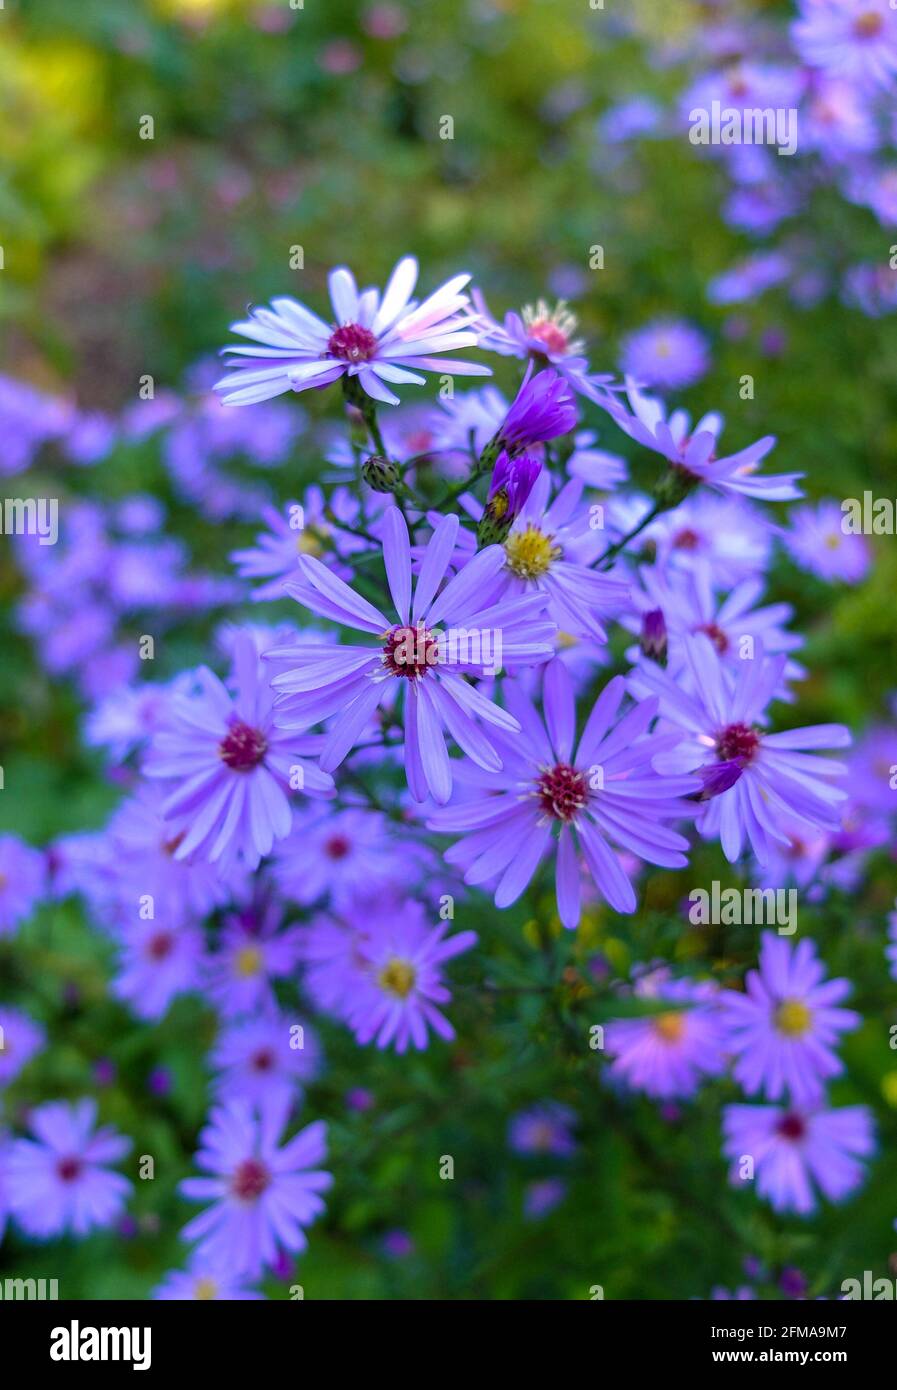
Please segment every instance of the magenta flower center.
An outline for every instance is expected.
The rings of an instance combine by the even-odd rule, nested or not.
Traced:
[[[735,761],[750,762],[755,756],[760,745],[760,738],[754,729],[742,723],[735,723],[724,728],[717,736],[716,749],[718,761]]]
[[[684,528],[676,533],[673,539],[673,545],[676,549],[688,551],[696,551],[700,543],[700,539],[697,533],[691,528]]]
[[[255,1158],[249,1158],[242,1161],[234,1171],[231,1186],[233,1194],[240,1200],[249,1202],[257,1200],[271,1183],[271,1176],[266,1166]]]
[[[274,1056],[273,1051],[269,1048],[261,1048],[254,1053],[252,1060],[252,1066],[255,1071],[260,1072],[268,1072],[273,1068],[274,1060]]]
[[[777,1131],[782,1137],[795,1142],[803,1138],[806,1132],[806,1125],[803,1117],[796,1113],[790,1111],[782,1117],[777,1126]]]
[[[56,1166],[57,1175],[62,1182],[73,1182],[79,1177],[82,1171],[82,1166],[81,1162],[77,1157],[69,1156],[59,1160]]]
[[[696,630],[707,635],[720,655],[724,655],[727,651],[729,647],[729,640],[725,632],[715,623],[711,623],[700,625]]]
[[[219,745],[219,754],[223,762],[231,769],[238,772],[249,772],[262,762],[267,750],[267,741],[263,733],[240,720],[236,720],[230,727],[229,731]]]
[[[370,360],[376,352],[377,340],[369,330],[357,324],[349,323],[336,328],[328,341],[326,355],[351,363],[365,362]]]
[[[396,627],[387,634],[383,650],[383,663],[392,675],[415,679],[421,678],[429,668],[437,663],[439,654],[437,638],[422,623],[415,627]]]
[[[568,343],[566,334],[550,319],[536,321],[531,324],[529,331],[531,336],[544,343],[550,352],[561,354],[567,351]]]
[[[569,823],[586,804],[588,799],[588,789],[586,776],[568,764],[558,764],[538,777],[537,792],[542,810],[553,818]]]
[[[350,848],[349,840],[345,836],[339,835],[334,835],[327,840],[325,844],[325,852],[330,859],[338,861],[344,859],[349,854]]]
[[[174,938],[172,934],[167,932],[159,932],[151,937],[148,943],[147,953],[151,959],[158,960],[165,959],[172,951],[174,944]]]

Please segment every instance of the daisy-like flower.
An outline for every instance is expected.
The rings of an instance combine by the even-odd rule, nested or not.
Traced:
[[[47,891],[46,859],[43,853],[27,844],[14,834],[0,835],[0,935],[12,933],[20,922],[28,918]]]
[[[217,949],[207,964],[207,989],[212,1001],[222,1015],[229,1017],[269,1010],[275,1002],[273,981],[290,973],[299,957],[300,932],[297,928],[281,928],[281,909],[273,903],[258,910],[251,908],[237,913],[227,919],[217,939]]]
[[[264,1301],[264,1295],[246,1288],[243,1280],[234,1277],[232,1273],[204,1259],[194,1256],[189,1260],[186,1271],[169,1271],[150,1296],[155,1301]]]
[[[111,1227],[121,1214],[133,1184],[107,1166],[122,1159],[131,1147],[131,1141],[109,1125],[96,1129],[97,1105],[91,1098],[72,1103],[52,1101],[30,1112],[29,1128],[34,1138],[13,1140],[7,1152],[5,1178],[11,1214],[26,1233],[39,1239],[50,1239],[69,1233],[82,1238],[94,1229]]]
[[[426,872],[431,872],[436,866],[435,857],[427,845],[417,843],[406,834],[397,839],[387,817],[376,811],[351,806],[320,816],[298,817],[292,834],[278,844],[271,867],[280,892],[297,903],[309,905],[326,896],[336,908],[349,906],[354,899],[373,898],[389,888],[408,888]]]
[[[590,509],[581,505],[584,484],[576,477],[567,482],[550,503],[551,477],[542,472],[504,541],[505,565],[501,575],[500,598],[509,598],[532,593],[543,593],[548,613],[561,631],[603,642],[608,638],[598,614],[618,614],[629,596],[629,583],[613,574],[600,573],[590,567],[607,546],[603,531],[590,529]]]
[[[475,945],[476,933],[467,930],[448,937],[449,923],[430,926],[420,903],[408,900],[362,915],[363,923],[317,933],[308,943],[307,957],[317,975],[311,989],[349,1025],[361,1046],[374,1041],[380,1050],[392,1045],[399,1054],[412,1045],[421,1051],[428,1046],[428,1028],[448,1042],[455,1037],[454,1029],[439,1008],[451,999],[443,974],[446,962]]]
[[[726,1065],[724,1036],[716,1006],[717,992],[712,986],[686,981],[667,981],[655,986],[651,975],[636,984],[634,995],[639,998],[651,999],[670,1006],[649,1016],[611,1020],[605,1027],[604,1043],[607,1055],[611,1058],[610,1075],[627,1087],[659,1100],[685,1099],[694,1095],[703,1081],[722,1072]]]
[[[172,829],[175,858],[181,860],[197,852],[211,861],[241,859],[252,869],[292,827],[292,814],[287,789],[297,788],[312,796],[332,795],[333,779],[314,763],[299,759],[299,754],[316,751],[320,740],[286,733],[273,723],[273,694],[262,676],[256,647],[250,636],[241,632],[234,641],[234,696],[206,666],[196,672],[196,694],[175,694],[164,726],[155,734],[143,769],[147,775],[175,783],[164,803],[163,812]]]
[[[576,1114],[570,1107],[554,1101],[545,1101],[521,1111],[512,1118],[508,1132],[509,1147],[518,1154],[569,1157],[577,1147],[572,1131],[576,1124]]]
[[[624,374],[642,386],[664,389],[680,389],[693,384],[706,374],[710,364],[705,336],[686,322],[664,321],[649,325],[626,337],[621,345],[621,363]]]
[[[412,596],[412,562],[407,524],[398,509],[391,506],[384,516],[383,557],[398,623],[394,623],[313,557],[300,557],[301,582],[288,584],[287,591],[310,611],[379,637],[377,646],[322,646],[312,644],[270,651],[269,658],[294,664],[271,681],[281,697],[277,716],[281,729],[306,729],[340,711],[323,742],[319,764],[327,774],[340,765],[362,735],[379,705],[404,695],[405,765],[410,791],[418,802],[430,796],[445,804],[452,790],[452,766],[445,744],[444,729],[480,767],[498,769],[501,760],[476,720],[515,733],[518,721],[479,692],[461,673],[494,674],[502,663],[543,661],[551,657],[555,626],[543,615],[544,599],[538,594],[496,604],[495,593],[505,554],[498,545],[484,549],[438,593],[455,546],[460,521],[452,514],[441,519],[428,544]]]
[[[723,764],[732,774],[723,785],[715,781],[705,790],[710,796],[697,824],[706,838],[719,838],[726,858],[734,864],[747,841],[762,865],[767,862],[770,842],[788,843],[784,824],[796,818],[816,827],[837,829],[840,823],[839,806],[848,793],[830,785],[830,779],[845,775],[845,765],[804,751],[843,747],[850,743],[850,732],[842,725],[817,725],[775,733],[765,732],[766,708],[781,682],[787,656],[765,658],[761,650],[730,674],[705,633],[684,639],[691,689],[653,663],[644,662],[631,682],[640,694],[646,689],[660,698],[660,712],[685,733],[676,751],[659,755],[656,768],[674,775],[697,770],[712,779]]]
[[[280,1147],[290,1108],[279,1099],[254,1108],[240,1101],[214,1108],[202,1133],[195,1164],[211,1176],[185,1179],[178,1189],[188,1199],[213,1203],[186,1225],[181,1236],[188,1241],[198,1240],[197,1257],[236,1277],[258,1278],[266,1267],[273,1266],[282,1248],[296,1255],[308,1247],[305,1230],[325,1208],[320,1194],[332,1186],[332,1175],[318,1167],[326,1153],[326,1125],[320,1120],[309,1125]]]
[[[288,502],[281,508],[266,506],[260,514],[268,529],[258,534],[254,547],[231,552],[230,557],[241,577],[264,581],[250,594],[254,603],[284,598],[284,580],[295,578],[299,554],[322,555],[331,542],[340,555],[350,555],[366,548],[367,542],[339,526],[340,520],[353,527],[359,521],[360,506],[345,487],[336,487],[326,502],[320,488],[309,488],[303,504]],[[351,572],[348,566],[337,566],[335,572],[346,578]],[[325,506],[331,510],[338,521],[333,525],[325,515]]]
[[[846,78],[856,83],[861,90],[869,86],[891,88],[897,71],[897,13],[886,0],[800,0],[800,18],[792,24],[791,35],[794,45],[801,57],[809,66],[820,69],[830,76]]]
[[[688,413],[677,409],[667,420],[662,402],[639,391],[635,383],[627,379],[627,395],[631,413],[618,397],[607,395],[599,402],[626,434],[644,447],[658,453],[668,460],[684,490],[702,483],[723,494],[740,494],[758,500],[792,500],[802,495],[795,482],[801,474],[755,476],[757,467],[775,444],[774,436],[766,436],[733,455],[719,457],[718,451],[723,422],[718,414],[709,414],[699,419],[692,432]]]
[[[749,1096],[762,1091],[769,1100],[778,1100],[786,1094],[796,1106],[812,1106],[821,1100],[825,1082],[844,1068],[832,1049],[842,1032],[857,1027],[861,1020],[856,1012],[836,1007],[851,991],[847,979],[824,980],[824,967],[817,957],[813,942],[807,938],[794,945],[768,931],[762,937],[759,971],[748,971],[745,995],[728,989],[720,997],[729,1034],[728,1047],[735,1055],[734,1076]]]
[[[850,584],[860,583],[865,577],[872,562],[871,548],[864,534],[853,534],[844,530],[846,518],[839,503],[827,499],[817,504],[798,507],[791,514],[789,527],[783,534],[784,544],[797,565],[828,582],[839,581]]]
[[[259,1104],[270,1097],[287,1105],[303,1095],[303,1086],[317,1075],[320,1069],[320,1046],[312,1030],[292,1019],[273,1014],[264,1018],[237,1020],[223,1031],[212,1050],[210,1061],[217,1074],[214,1085],[215,1096],[224,1101],[241,1100]]]
[[[29,1061],[46,1046],[46,1031],[26,1014],[16,1009],[0,1007],[0,1088],[11,1083]]]
[[[597,386],[607,388],[613,379],[611,375],[591,375],[588,361],[584,354],[585,342],[577,336],[577,319],[564,300],[559,300],[553,308],[542,298],[534,305],[524,306],[520,313],[509,311],[501,324],[492,317],[480,292],[473,291],[473,302],[480,315],[480,346],[504,356],[513,356],[542,366],[549,365],[566,378],[577,392],[593,400]]]
[[[215,387],[226,405],[252,404],[286,392],[324,387],[347,375],[369,396],[378,401],[398,405],[398,398],[387,384],[425,384],[417,369],[467,376],[491,376],[490,368],[459,359],[443,359],[436,355],[479,344],[478,321],[463,290],[471,276],[458,274],[420,303],[411,298],[419,274],[416,258],[406,257],[397,263],[382,297],[373,287],[360,293],[351,272],[343,267],[332,270],[328,282],[334,318],[329,324],[290,297],[274,298],[270,308],[254,308],[247,320],[231,324],[231,329],[259,346],[232,345],[225,350],[232,370]]]
[[[745,1182],[745,1159],[752,1159],[757,1195],[769,1201],[775,1210],[808,1216],[817,1206],[815,1187],[831,1202],[843,1201],[860,1185],[864,1176],[863,1161],[875,1151],[873,1119],[867,1107],[860,1105],[828,1110],[756,1105],[730,1105],[723,1110],[724,1153],[733,1163],[732,1182]]]
[[[640,703],[614,725],[625,691],[623,677],[612,679],[596,702],[574,753],[575,707],[572,680],[564,664],[557,658],[546,667],[543,692],[545,725],[517,683],[508,682],[506,701],[523,728],[515,738],[496,736],[504,763],[500,773],[467,766],[463,778],[471,795],[435,813],[427,822],[432,830],[463,833],[464,838],[446,852],[446,861],[464,867],[466,883],[495,885],[495,906],[506,908],[522,894],[545,854],[556,854],[557,907],[563,925],[574,930],[580,918],[581,884],[580,855],[584,856],[599,893],[617,912],[632,913],[637,906],[633,888],[611,844],[664,867],[684,867],[689,842],[662,822],[692,813],[693,807],[679,798],[698,792],[700,781],[690,776],[663,777],[653,769],[652,760],[670,745],[669,738],[646,734],[658,708],[654,698]]]
[[[138,1017],[145,1019],[159,1019],[164,1015],[173,999],[179,994],[200,988],[204,963],[204,940],[201,930],[192,923],[165,923],[157,918],[130,925],[124,930],[120,964],[112,986],[112,993],[127,1002]]]

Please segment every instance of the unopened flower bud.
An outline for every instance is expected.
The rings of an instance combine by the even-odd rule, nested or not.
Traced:
[[[380,455],[371,455],[364,462],[361,470],[362,478],[375,492],[390,493],[394,492],[401,481],[401,474],[396,464],[391,460]]]
[[[696,774],[702,782],[702,789],[689,799],[704,802],[729,790],[741,778],[743,771],[743,762],[739,759],[718,762],[698,769]]]
[[[483,515],[477,529],[478,546],[482,547],[504,541],[526,501],[541,470],[541,462],[531,455],[522,455],[512,459],[506,452],[502,452],[496,462]]]
[[[640,639],[640,649],[645,656],[662,666],[666,666],[667,650],[667,631],[663,612],[660,608],[649,611],[643,615]]]

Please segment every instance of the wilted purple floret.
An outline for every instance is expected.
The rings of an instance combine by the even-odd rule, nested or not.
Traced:
[[[28,1124],[34,1138],[12,1140],[5,1159],[5,1182],[11,1214],[26,1233],[39,1239],[50,1239],[68,1233],[83,1238],[93,1229],[111,1227],[120,1216],[133,1184],[105,1165],[119,1161],[131,1149],[131,1141],[108,1125],[96,1130],[97,1106],[93,1099],[84,1099],[77,1102],[51,1102],[31,1111]]]
[[[546,667],[544,682],[545,725],[522,690],[509,681],[505,697],[523,729],[516,738],[496,737],[504,765],[497,772],[466,767],[462,777],[473,793],[434,814],[427,823],[434,830],[462,833],[463,838],[445,854],[447,862],[463,865],[467,884],[488,884],[500,909],[508,906],[524,892],[545,853],[557,853],[556,884],[559,918],[571,930],[579,923],[583,858],[601,896],[618,912],[635,911],[636,895],[612,845],[667,868],[685,866],[688,840],[662,823],[693,811],[681,798],[700,790],[695,776],[659,776],[651,761],[670,746],[669,738],[646,734],[658,710],[654,699],[641,702],[613,726],[625,691],[623,677],[612,679],[596,702],[574,754],[575,708],[572,680],[559,658]]]
[[[837,829],[839,822],[838,806],[848,795],[829,781],[845,775],[845,765],[804,751],[848,746],[851,737],[844,725],[819,725],[770,734],[763,730],[767,707],[781,680],[787,657],[764,658],[761,649],[730,675],[704,633],[686,640],[685,647],[691,689],[655,665],[646,662],[630,680],[639,694],[650,693],[659,696],[661,713],[684,732],[677,750],[660,755],[655,766],[675,775],[733,761],[742,767],[742,776],[728,789],[710,799],[701,813],[699,827],[706,838],[719,838],[726,859],[735,863],[747,841],[762,865],[766,863],[771,842],[787,842],[785,824],[796,817],[810,825]]]
[[[399,620],[396,624],[337,577],[319,561],[306,555],[300,558],[301,581],[286,587],[296,600],[314,612],[380,638],[376,646],[302,644],[294,648],[274,648],[266,657],[294,665],[271,681],[281,697],[277,713],[281,729],[304,729],[337,714],[324,740],[319,765],[328,773],[336,769],[363,735],[380,705],[404,695],[405,767],[411,794],[421,802],[431,795],[441,804],[449,800],[453,771],[445,743],[444,730],[480,767],[498,768],[501,762],[479,720],[495,729],[516,731],[518,722],[464,679],[464,673],[496,673],[494,663],[537,662],[550,657],[555,627],[543,614],[544,599],[538,594],[499,604],[494,601],[505,552],[497,545],[482,550],[440,590],[454,550],[459,524],[457,515],[442,517],[429,541],[412,596],[412,566],[408,528],[399,508],[389,507],[383,521],[383,556],[391,595]],[[451,632],[459,635],[453,648]]]
[[[857,1027],[861,1020],[857,1013],[837,1006],[852,989],[846,978],[824,982],[824,969],[809,938],[794,945],[768,931],[762,938],[759,970],[748,971],[745,994],[726,989],[720,996],[736,1078],[749,1096],[762,1091],[769,1100],[777,1100],[787,1093],[792,1102],[800,1106],[816,1105],[822,1098],[825,1082],[843,1071],[843,1065],[833,1051],[841,1033]]]
[[[196,1255],[229,1277],[258,1278],[266,1267],[273,1267],[282,1248],[296,1255],[307,1247],[306,1228],[324,1211],[324,1203],[320,1195],[332,1186],[333,1176],[317,1167],[326,1157],[326,1126],[321,1120],[310,1124],[280,1147],[280,1142],[290,1108],[277,1099],[254,1108],[240,1101],[213,1109],[201,1136],[195,1165],[212,1176],[189,1178],[180,1183],[179,1190],[187,1199],[212,1202],[181,1231],[184,1240],[199,1242]]]
[[[775,1210],[810,1215],[817,1205],[816,1188],[831,1202],[844,1201],[862,1182],[864,1175],[863,1161],[875,1151],[873,1120],[869,1108],[859,1105],[830,1110],[758,1105],[729,1105],[723,1110],[724,1152],[733,1163],[731,1179],[735,1184],[752,1182],[759,1196],[769,1201]],[[752,1159],[753,1173],[749,1175],[745,1160]]]
[[[313,796],[332,795],[333,778],[298,754],[316,751],[321,740],[283,732],[273,724],[273,695],[260,669],[258,653],[250,635],[239,634],[234,649],[233,695],[206,666],[195,673],[196,694],[178,693],[171,698],[169,717],[153,738],[144,767],[145,773],[174,785],[164,803],[163,814],[171,826],[174,858],[184,859],[196,852],[213,862],[222,859],[227,865],[239,857],[251,869],[290,831],[292,820],[288,789],[297,789]]]

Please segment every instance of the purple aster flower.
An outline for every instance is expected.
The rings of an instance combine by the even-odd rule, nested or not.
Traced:
[[[804,751],[848,746],[851,734],[843,725],[818,725],[769,734],[759,726],[766,720],[766,708],[782,678],[787,656],[765,658],[761,650],[730,673],[703,632],[684,641],[691,689],[652,663],[644,663],[631,681],[639,693],[647,690],[659,697],[661,713],[688,733],[676,751],[659,755],[656,768],[674,775],[721,763],[739,763],[743,774],[728,789],[708,800],[700,814],[699,828],[706,839],[719,837],[725,857],[734,864],[747,840],[761,864],[767,862],[770,841],[787,842],[783,823],[795,817],[817,827],[838,829],[838,803],[846,799],[846,792],[829,784],[829,779],[845,775],[845,765]]]
[[[268,506],[262,509],[262,517],[269,529],[258,534],[255,547],[231,552],[230,558],[241,577],[266,581],[253,590],[251,597],[255,602],[284,598],[284,580],[297,578],[297,563],[299,554],[322,555],[331,542],[341,555],[350,555],[366,548],[368,543],[339,526],[339,520],[351,526],[359,523],[360,506],[345,487],[336,487],[326,501],[320,488],[309,488],[303,504],[289,502],[280,509]],[[334,571],[345,579],[351,575],[350,567],[337,565]],[[326,510],[330,510],[337,519],[336,525],[327,519]]]
[[[12,834],[0,835],[0,935],[12,933],[18,924],[29,917],[47,892],[47,868],[45,855]]]
[[[625,374],[641,386],[654,387],[661,389],[679,389],[692,385],[706,375],[710,365],[707,341],[704,335],[687,323],[671,320],[653,323],[627,336],[621,346],[621,366]]]
[[[26,1014],[16,1009],[0,1006],[0,1088],[12,1082],[33,1056],[39,1053],[46,1046],[46,1033],[44,1028],[35,1022]]]
[[[298,960],[301,932],[296,928],[281,928],[281,908],[272,903],[260,911],[250,910],[232,915],[225,922],[217,938],[216,951],[207,964],[207,992],[220,1013],[226,1017],[271,1010],[275,1001],[273,981],[289,974]]]
[[[142,1019],[159,1019],[164,1015],[173,999],[179,994],[201,988],[204,964],[204,938],[199,927],[184,922],[163,924],[162,920],[148,920],[130,924],[120,932],[122,941],[120,960],[112,986],[112,993],[127,1002],[135,1014]]]
[[[471,948],[478,938],[470,930],[447,938],[448,923],[430,926],[421,903],[408,899],[378,904],[358,914],[358,921],[338,923],[329,918],[317,920],[309,929],[303,953],[308,964],[306,986],[319,1007],[344,1019],[363,1046],[374,1040],[380,1049],[392,1045],[399,1054],[405,1052],[410,1044],[422,1051],[428,1044],[428,1027],[450,1042],[455,1032],[439,1007],[451,999],[442,974],[446,961]]]
[[[341,267],[330,272],[329,288],[334,318],[329,325],[289,296],[274,299],[270,308],[253,309],[248,320],[231,324],[231,330],[261,346],[232,346],[225,349],[232,369],[216,386],[225,404],[252,404],[291,390],[325,387],[346,374],[374,399],[396,405],[399,399],[386,384],[425,384],[415,368],[457,375],[490,376],[489,368],[458,359],[443,360],[438,354],[478,345],[477,319],[463,290],[471,276],[457,275],[419,304],[411,298],[419,273],[416,259],[406,256],[396,265],[382,298],[376,288],[359,292],[350,270]]]
[[[96,1228],[109,1228],[119,1219],[133,1184],[106,1165],[120,1161],[131,1148],[131,1141],[109,1125],[96,1129],[97,1105],[91,1098],[73,1102],[50,1102],[31,1111],[28,1125],[34,1138],[13,1140],[7,1152],[6,1183],[11,1213],[25,1232],[38,1239],[50,1239],[69,1233],[81,1238]]]
[[[303,1097],[303,1087],[319,1073],[321,1062],[320,1046],[314,1033],[305,1025],[279,1014],[272,1014],[261,1018],[237,1020],[222,1031],[210,1055],[211,1064],[218,1074],[214,1083],[215,1096],[222,1101],[243,1101],[260,1104],[270,1097],[287,1104]]]
[[[457,515],[443,517],[430,539],[412,597],[412,565],[408,528],[398,508],[392,507],[385,513],[383,555],[398,626],[335,576],[325,565],[309,556],[300,557],[301,582],[287,585],[289,593],[311,611],[380,638],[377,646],[305,646],[272,650],[268,658],[294,660],[293,668],[274,677],[272,684],[281,695],[278,714],[280,728],[306,728],[340,711],[325,738],[319,762],[326,773],[334,770],[354,747],[381,703],[394,701],[400,688],[404,697],[405,767],[412,796],[421,802],[431,795],[441,804],[447,801],[452,787],[452,767],[444,741],[443,728],[480,767],[500,767],[499,757],[476,721],[481,720],[498,730],[517,731],[517,721],[465,681],[463,673],[494,674],[502,662],[539,661],[551,657],[554,625],[543,616],[544,600],[538,594],[499,604],[494,600],[505,553],[496,545],[483,550],[437,594],[455,546],[459,523]]]
[[[788,258],[779,251],[763,251],[747,256],[708,282],[706,291],[708,300],[713,304],[726,305],[755,300],[768,290],[786,280],[791,272],[791,264]]]
[[[395,1229],[386,1233],[382,1240],[382,1247],[385,1255],[392,1259],[406,1259],[413,1253],[415,1248],[413,1239],[407,1231],[400,1229]]]
[[[795,945],[769,931],[762,936],[759,971],[748,971],[744,995],[728,989],[720,995],[729,1034],[728,1044],[735,1057],[734,1076],[749,1096],[762,1091],[768,1100],[778,1100],[786,1094],[800,1108],[817,1104],[822,1098],[825,1081],[843,1072],[843,1065],[832,1050],[842,1032],[857,1027],[862,1019],[855,1012],[835,1006],[850,993],[850,982],[842,978],[824,982],[824,967],[817,957],[813,942],[806,938]]]
[[[264,1300],[264,1294],[246,1288],[243,1280],[236,1278],[221,1266],[194,1255],[188,1262],[187,1271],[169,1271],[150,1296],[153,1300],[166,1301],[253,1301]]]
[[[212,1202],[181,1231],[184,1240],[199,1241],[197,1256],[233,1278],[244,1276],[254,1280],[275,1263],[282,1248],[297,1255],[308,1246],[304,1229],[325,1210],[320,1194],[332,1186],[332,1175],[318,1168],[326,1153],[326,1125],[321,1121],[313,1122],[280,1147],[289,1109],[280,1102],[269,1101],[257,1109],[239,1101],[213,1109],[201,1136],[195,1164],[211,1176],[185,1179],[178,1188],[187,1199]]]
[[[897,809],[897,729],[894,725],[876,724],[867,730],[858,741],[848,760],[848,769],[852,797],[860,807],[890,815]]]
[[[646,861],[669,867],[684,867],[689,842],[662,822],[692,812],[688,803],[679,799],[700,789],[696,777],[660,777],[651,764],[658,753],[670,746],[667,738],[646,735],[658,709],[655,699],[640,703],[613,726],[626,688],[622,677],[613,678],[596,702],[574,754],[575,708],[572,681],[562,662],[554,659],[545,670],[543,692],[545,724],[519,686],[510,681],[505,695],[523,730],[515,738],[497,737],[504,767],[498,772],[469,767],[462,774],[472,794],[432,816],[427,824],[437,831],[462,832],[464,837],[445,854],[446,862],[463,865],[466,883],[495,885],[495,906],[506,908],[524,892],[545,853],[557,854],[556,885],[559,916],[566,927],[574,930],[580,918],[581,873],[579,856],[583,856],[600,894],[616,911],[628,913],[636,909],[635,890],[610,846],[614,844]]]
[[[517,1113],[510,1122],[508,1133],[508,1146],[518,1154],[545,1154],[560,1157],[568,1157],[576,1150],[576,1143],[572,1133],[577,1118],[575,1113],[570,1107],[555,1101],[545,1101]]]
[[[119,686],[100,698],[88,716],[84,727],[84,741],[90,747],[105,747],[114,762],[121,763],[147,740],[158,726],[165,712],[172,687],[157,683],[145,683],[133,686]]]
[[[673,467],[677,478],[690,487],[702,483],[726,495],[739,494],[759,500],[791,500],[802,496],[795,483],[801,474],[754,476],[758,465],[775,444],[774,436],[767,436],[732,455],[720,457],[717,452],[723,422],[718,414],[709,414],[699,420],[691,433],[689,416],[683,411],[676,411],[667,420],[663,405],[657,399],[642,394],[633,382],[627,382],[627,394],[632,413],[615,397],[607,396],[602,403],[615,422],[626,434],[644,447],[661,454]]]
[[[162,808],[178,842],[174,855],[179,861],[198,851],[211,861],[231,862],[238,855],[250,869],[271,851],[274,841],[288,834],[293,823],[287,789],[298,788],[313,796],[332,795],[333,779],[313,763],[298,758],[300,753],[317,751],[320,740],[284,732],[273,723],[273,694],[261,674],[259,656],[251,637],[242,633],[235,642],[233,681],[237,693],[233,695],[206,666],[195,674],[196,694],[173,696],[165,726],[154,735],[144,768],[145,774],[175,783]]]
[[[666,981],[656,986],[651,976],[647,976],[635,986],[635,997],[655,1000],[670,1007],[646,1017],[616,1019],[606,1024],[604,1038],[605,1050],[611,1059],[610,1076],[627,1087],[659,1100],[684,1099],[693,1096],[703,1081],[722,1072],[726,1065],[725,1037],[716,1005],[718,994],[714,987],[689,981]]]
[[[791,25],[791,39],[800,56],[809,66],[822,69],[828,75],[846,78],[857,83],[861,90],[871,85],[891,89],[897,72],[897,14],[885,0],[800,0],[800,17]]]
[[[862,1105],[827,1110],[757,1105],[729,1105],[723,1111],[724,1153],[733,1163],[732,1182],[744,1181],[738,1170],[747,1157],[753,1161],[757,1194],[778,1210],[808,1215],[816,1208],[815,1187],[831,1202],[844,1201],[864,1179],[863,1161],[875,1151],[872,1113]]]
[[[606,642],[607,635],[599,615],[618,614],[629,596],[629,584],[618,575],[599,572],[592,567],[607,546],[603,532],[591,528],[589,507],[582,506],[583,482],[571,478],[549,503],[552,480],[546,471],[538,479],[503,542],[505,562],[497,592],[499,600],[508,600],[529,594],[543,594],[547,612],[562,632]]]
[[[814,505],[804,505],[793,510],[790,517],[790,526],[784,533],[784,543],[796,564],[827,582],[838,581],[853,584],[861,582],[868,572],[872,558],[869,542],[864,535],[847,533],[844,528],[847,519],[839,503],[827,500]]]
[[[645,529],[644,536],[656,545],[658,566],[688,573],[701,563],[708,565],[713,588],[727,590],[744,579],[764,574],[768,566],[774,530],[761,511],[735,494],[698,493],[689,497],[673,510],[662,514]],[[650,499],[638,497],[635,505],[619,510],[616,498],[607,506],[615,540],[636,524],[650,507]]]
[[[473,297],[475,306],[480,315],[480,346],[506,356],[528,359],[529,367],[549,365],[568,381],[572,389],[594,400],[596,386],[606,387],[613,380],[610,375],[596,376],[590,374],[589,363],[584,355],[585,343],[576,337],[577,319],[562,299],[553,308],[543,299],[522,309],[521,313],[509,312],[501,324],[491,317],[482,294],[475,290]]]
[[[292,834],[278,844],[271,867],[280,892],[297,903],[308,905],[326,896],[336,908],[346,907],[356,900],[376,897],[390,889],[408,888],[423,875],[435,869],[437,861],[429,847],[418,843],[406,833],[397,838],[388,818],[379,812],[351,806],[325,815],[297,818]]]
[[[565,1197],[568,1185],[560,1178],[547,1178],[529,1183],[524,1191],[523,1214],[527,1220],[537,1220],[549,1214]]]

